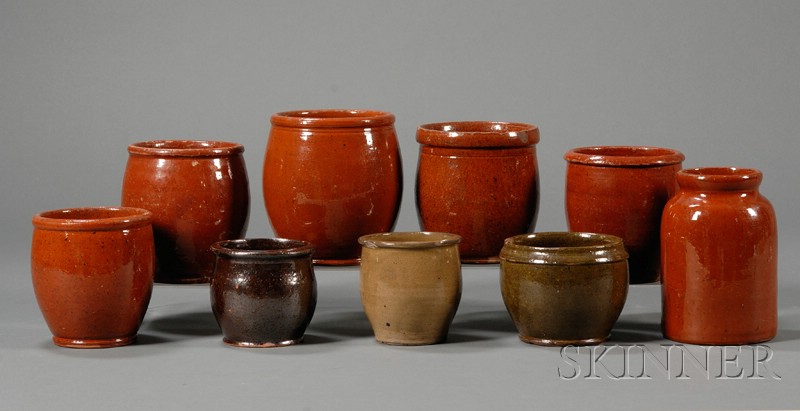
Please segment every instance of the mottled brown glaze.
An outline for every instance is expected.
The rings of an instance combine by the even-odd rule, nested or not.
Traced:
[[[576,148],[567,152],[564,157],[567,161],[565,206],[569,231],[605,233],[621,237],[630,256],[630,282],[634,284],[657,282],[660,276],[659,233],[663,207],[676,191],[675,173],[680,169],[684,156],[680,152],[666,148],[631,146],[601,146]]]
[[[774,338],[777,332],[777,302],[778,248],[776,215],[771,204],[758,190],[763,174],[756,169],[734,168],[699,168],[679,171],[677,175],[680,191],[666,205],[661,228],[663,329],[665,337],[676,341],[694,344],[725,345],[760,343]]]
[[[518,330],[520,339],[525,342],[540,345],[584,345],[597,344],[607,339],[624,306],[628,288],[628,277],[627,254],[620,238],[608,235],[572,232],[568,233],[540,233],[517,236],[507,239],[500,255],[500,279],[502,298]]]
[[[278,113],[272,116],[263,169],[263,193],[268,216],[276,236],[307,241],[315,245],[314,263],[329,265],[357,265],[361,249],[358,243],[358,237],[369,233],[391,231],[396,219],[402,195],[402,175],[400,154],[394,124],[394,117],[391,113],[366,110],[309,110]]]
[[[416,136],[420,149],[416,186],[416,202],[421,228],[427,231],[456,233],[462,237],[459,249],[462,261],[472,263],[496,263],[505,238],[533,230],[538,210],[539,194],[538,167],[535,144],[539,142],[539,129],[531,124],[477,121],[425,124],[419,127]]]
[[[128,147],[129,155],[122,188],[122,205],[147,209],[153,212],[153,224],[157,257],[156,283],[195,283],[208,282],[214,265],[214,257],[209,248],[215,242],[244,236],[249,213],[249,185],[243,157],[243,146],[235,143],[214,141],[163,140],[136,143]]]
[[[398,232],[373,234],[361,237],[359,241],[363,246],[360,273],[360,292],[363,307],[378,342],[393,345],[424,345],[444,342],[460,301],[462,285],[460,261],[457,247],[460,237],[455,234],[422,232]]]
[[[313,248],[309,243],[295,240],[277,239],[240,239],[215,243],[211,248],[218,258],[210,286],[212,310],[223,332],[225,343],[241,347],[276,347],[292,345],[301,341],[305,331],[313,316],[316,307],[317,289],[311,258]]]
[[[55,345],[74,348],[103,348],[127,345],[134,341],[150,300],[153,283],[155,260],[150,211],[132,208],[95,207],[54,210],[36,214],[32,220],[34,228],[31,251],[31,269],[34,292],[44,318],[53,335]]]

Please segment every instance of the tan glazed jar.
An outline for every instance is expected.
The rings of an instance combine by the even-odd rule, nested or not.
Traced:
[[[394,232],[367,235],[359,238],[359,243],[363,245],[360,272],[360,290],[363,307],[373,329],[377,342],[394,345],[424,345],[444,342],[459,303],[462,289],[461,270],[458,247],[461,237],[454,234],[430,232]]]

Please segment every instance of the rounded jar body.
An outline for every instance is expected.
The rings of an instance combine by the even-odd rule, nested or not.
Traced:
[[[32,220],[34,227],[31,252],[31,269],[34,292],[44,318],[53,335],[55,345],[74,348],[103,348],[127,345],[134,341],[148,306],[152,292],[155,263],[150,211],[134,208],[93,207],[47,211],[35,215]]]
[[[777,334],[777,225],[775,213],[770,202],[757,191],[763,176],[758,170],[733,168],[700,168],[684,170],[678,173],[679,193],[666,205],[661,229],[662,239],[662,325],[665,337],[675,341],[696,344],[726,345],[758,343],[772,339]]]
[[[628,278],[627,253],[618,237],[607,235],[587,233],[561,233],[556,232],[514,236],[506,240],[500,255],[500,281],[502,298],[523,342],[541,345],[582,345],[597,344],[607,339],[624,306],[628,288]]]
[[[460,262],[457,244],[460,239],[457,235],[445,233],[415,232],[398,232],[374,234],[361,237],[359,241],[363,246],[360,273],[360,291],[363,308],[375,334],[376,340],[384,344],[397,345],[424,345],[444,342],[460,301],[462,287]]]
[[[677,151],[663,148],[632,146],[600,146],[576,148],[566,153],[564,157],[567,161],[565,207],[569,231],[603,233],[621,237],[629,254],[630,282],[634,284],[657,282],[660,278],[659,233],[662,213],[665,204],[676,192],[675,174],[681,167],[684,155]]]
[[[531,124],[474,121],[425,124],[418,128],[417,141],[421,144],[416,185],[416,204],[422,230],[455,233],[463,238],[458,248],[463,262],[473,263],[496,263],[505,238],[531,231],[535,225],[539,200],[539,179],[535,144],[539,142],[539,129]]]
[[[276,236],[307,241],[315,246],[314,263],[330,265],[350,265],[357,264],[361,249],[358,243],[359,236],[375,232],[390,231],[394,225],[400,205],[402,190],[401,158],[394,126],[394,115],[385,112],[362,110],[314,110],[284,112],[273,115],[265,156],[263,172],[263,193],[268,216]]]
[[[244,149],[240,144],[214,141],[165,140],[142,142],[128,146],[129,156],[122,186],[122,205],[149,209],[153,214],[153,223],[157,260],[156,283],[199,283],[208,282],[214,266],[214,257],[209,247],[217,241],[242,237],[245,233],[249,212],[249,187],[246,169],[242,153]]]
[[[291,345],[300,342],[314,314],[317,298],[317,287],[311,259],[312,248],[310,244],[302,241],[281,239],[239,239],[215,243],[212,248],[217,260],[210,287],[212,310],[223,332],[225,343],[241,347],[277,347]]]

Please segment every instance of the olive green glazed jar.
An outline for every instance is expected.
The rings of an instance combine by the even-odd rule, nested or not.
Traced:
[[[628,255],[624,248],[621,238],[610,235],[573,232],[548,232],[514,236],[506,239],[500,254],[500,279],[502,298],[523,342],[540,345],[586,345],[599,344],[607,339],[624,306],[628,288]]]

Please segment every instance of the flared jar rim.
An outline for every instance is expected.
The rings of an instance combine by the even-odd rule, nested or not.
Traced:
[[[590,146],[573,148],[565,153],[564,158],[568,162],[588,165],[612,167],[647,167],[673,165],[681,163],[685,158],[684,154],[676,150],[668,148],[648,146],[610,146]]]
[[[676,175],[677,182],[681,188],[705,189],[717,191],[730,191],[753,190],[758,188],[764,176],[760,170],[752,168],[728,167],[700,167],[680,170]]]
[[[152,212],[145,209],[132,207],[97,206],[95,207],[82,207],[58,209],[39,212],[33,216],[32,223],[36,229],[56,231],[110,231],[127,229],[152,224]]]
[[[359,237],[358,242],[364,247],[373,249],[382,248],[392,248],[413,249],[442,247],[460,244],[462,237],[456,234],[440,232],[418,231],[411,231],[409,232],[398,232],[376,233],[366,235]]]
[[[306,241],[281,238],[244,238],[219,241],[211,245],[211,250],[215,255],[233,258],[268,259],[295,258],[299,257],[310,256],[314,251],[314,246],[310,243]]]
[[[619,262],[626,260],[629,255],[625,249],[621,238],[613,235],[596,233],[580,232],[541,232],[537,233],[516,235],[506,239],[500,253],[500,259],[513,262],[539,264],[576,265]]]
[[[395,117],[392,113],[385,111],[365,109],[311,109],[307,110],[294,110],[279,112],[272,115],[270,121],[273,126],[278,126],[300,128],[316,127],[319,128],[349,128],[353,127],[364,128],[384,126],[390,126],[394,124]]]
[[[244,145],[233,142],[213,140],[177,140],[153,140],[137,142],[128,146],[128,152],[132,154],[150,156],[183,157],[214,157],[235,155],[244,152]]]
[[[540,140],[539,128],[535,125],[526,123],[516,122],[490,121],[451,121],[422,124],[417,128],[416,139],[418,143],[431,146],[465,148],[496,148],[525,147],[537,144]]]

